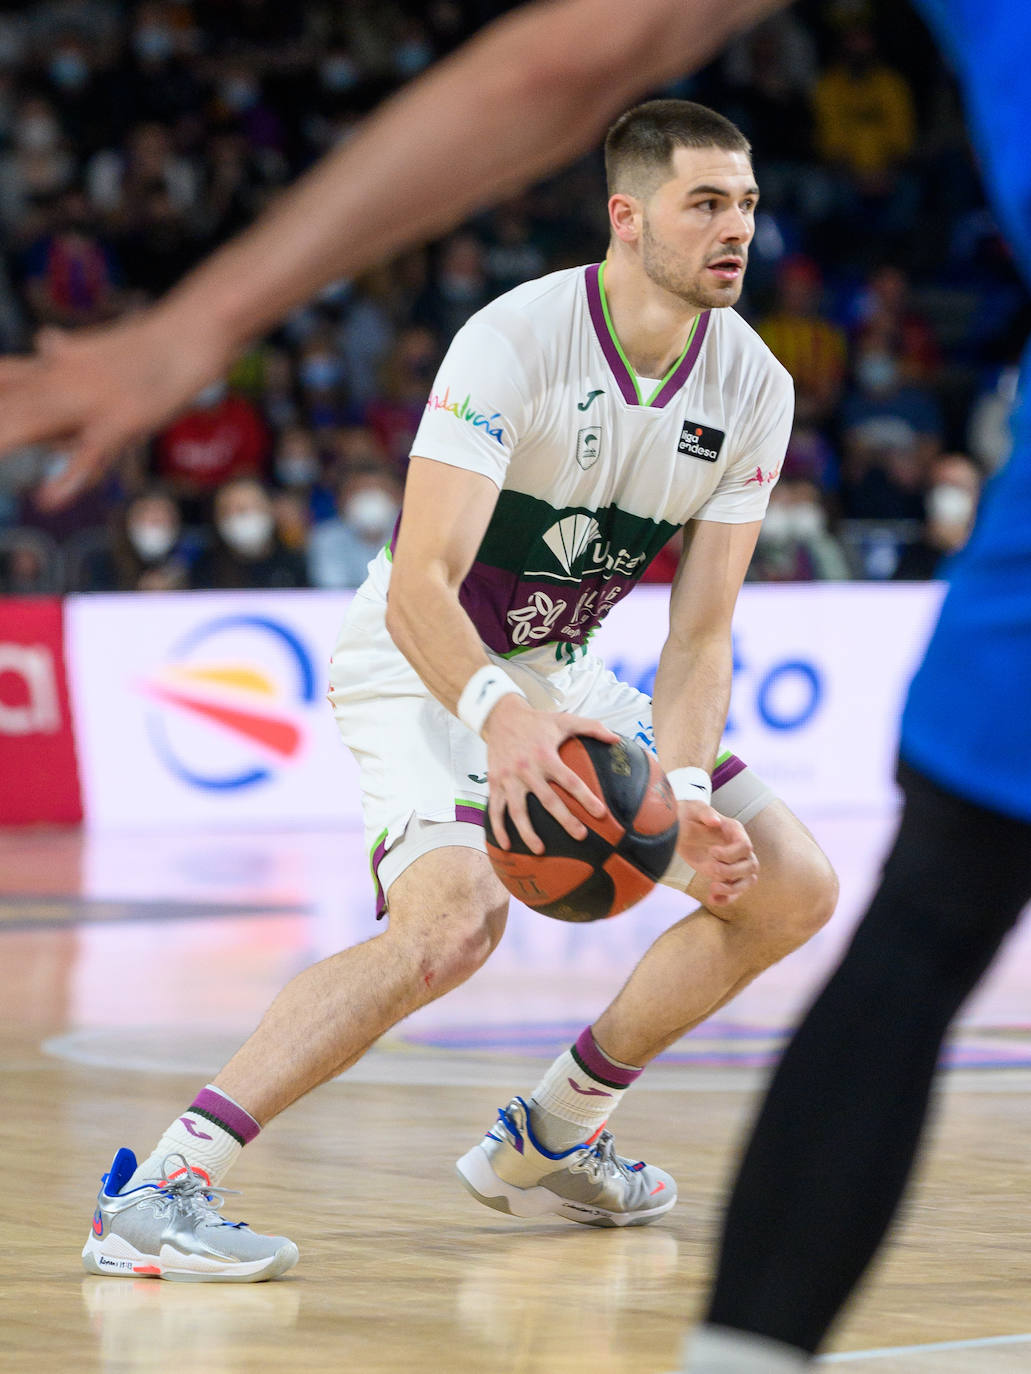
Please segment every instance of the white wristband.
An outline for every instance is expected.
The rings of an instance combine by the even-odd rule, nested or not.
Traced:
[[[476,671],[465,685],[457,703],[456,714],[463,723],[476,734],[480,735],[489,713],[503,696],[514,693],[525,698],[525,694],[503,670],[493,665],[487,665]]]
[[[675,798],[679,801],[701,801],[707,804],[711,804],[712,788],[711,777],[703,768],[691,766],[685,766],[673,770],[667,775]]]

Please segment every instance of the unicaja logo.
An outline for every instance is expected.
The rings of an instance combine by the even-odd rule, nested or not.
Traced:
[[[601,532],[596,520],[584,514],[576,514],[564,518],[552,526],[543,536],[543,540],[567,574],[572,574],[574,566],[585,557],[589,549],[600,540]]]
[[[450,398],[450,389],[446,388],[443,395],[432,393],[427,402],[427,411],[443,410],[458,419],[471,425],[475,428],[484,430],[487,435],[498,443],[503,445],[504,437],[500,412],[495,412],[489,416],[474,406],[468,393],[462,402]]]

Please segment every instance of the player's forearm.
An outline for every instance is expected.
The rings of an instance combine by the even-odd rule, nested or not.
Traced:
[[[733,667],[731,639],[721,631],[686,644],[670,639],[662,651],[653,691],[653,720],[656,746],[660,762],[666,771],[685,766],[697,766],[711,772],[717,758],[729,707]]]
[[[462,690],[476,671],[488,664],[489,660],[474,625],[461,605],[457,592],[442,575],[431,569],[398,576],[395,568],[388,597],[387,627],[395,643],[433,695],[454,714]]]
[[[654,84],[706,58],[729,35],[785,0],[645,0],[633,7],[611,0],[555,0],[526,6],[492,26],[382,107],[348,143],[330,154],[267,211],[254,226],[194,271],[158,308],[163,318],[178,324],[187,340],[200,330],[216,335],[217,350],[230,354],[332,280],[357,273],[408,246],[446,230],[475,210],[519,189],[588,149],[612,114]]]

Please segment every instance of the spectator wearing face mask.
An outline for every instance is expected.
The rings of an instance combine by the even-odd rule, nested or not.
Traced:
[[[103,124],[98,124],[94,114],[99,103],[94,81],[94,58],[91,46],[73,31],[65,31],[51,37],[46,47],[45,77],[49,92],[64,127],[75,130],[76,142],[81,146],[90,147],[104,130]]]
[[[203,105],[204,89],[194,63],[187,60],[191,41],[186,9],[160,0],[145,0],[134,9],[130,39],[130,60],[125,76],[125,98],[140,119],[168,122],[195,114]]]
[[[254,398],[261,408],[266,424],[271,428],[278,431],[297,425],[300,420],[292,356],[284,349],[265,347],[260,352],[261,373],[259,385]]]
[[[272,501],[262,483],[249,478],[240,478],[223,484],[214,495],[215,544],[198,559],[190,582],[195,588],[246,589],[296,588],[308,585],[304,556],[284,546],[277,531]]]
[[[307,523],[315,524],[336,517],[335,493],[325,480],[322,455],[317,437],[310,429],[301,425],[290,425],[283,429],[274,447],[272,469],[276,486],[281,493],[298,501],[305,510]]]
[[[370,562],[391,536],[400,509],[401,485],[388,474],[375,470],[355,472],[341,483],[339,498],[339,518],[323,522],[311,532],[308,549],[308,567],[311,584],[321,588],[356,588],[365,580]]]
[[[298,362],[297,373],[307,422],[313,429],[320,430],[335,427],[344,421],[347,410],[344,367],[331,332],[326,328],[318,328],[311,335]]]
[[[142,494],[131,501],[117,519],[114,534],[109,547],[97,550],[84,558],[78,575],[73,578],[76,590],[97,592],[147,590],[175,590],[188,586],[188,556],[184,545],[181,514],[175,500],[162,489],[156,488]]]
[[[17,106],[8,136],[10,148],[0,158],[0,223],[9,234],[19,236],[23,242],[43,229],[38,208],[30,213],[31,209],[62,193],[71,185],[75,172],[75,162],[68,148],[62,127],[51,102],[39,96],[27,95]]]
[[[129,132],[122,148],[107,148],[96,154],[87,165],[86,178],[89,197],[94,208],[103,215],[111,229],[123,233],[130,232],[146,219],[155,191],[164,192],[170,209],[184,216],[189,215],[195,207],[198,194],[198,179],[191,161],[175,152],[171,130],[158,122],[136,124]]]
[[[184,505],[185,518],[193,524],[205,519],[212,492],[234,477],[258,477],[263,472],[269,444],[268,434],[258,409],[244,397],[228,390],[223,380],[204,388],[198,395],[193,407],[175,420],[156,438],[155,445],[157,474]]]
[[[365,407],[364,421],[383,449],[397,474],[405,472],[412,442],[421,419],[439,360],[439,350],[434,332],[421,326],[412,326],[401,331],[381,371],[381,393]]]
[[[783,478],[772,492],[748,575],[750,581],[790,581],[843,580],[849,576],[847,560],[837,540],[828,530],[826,512],[819,489],[809,478],[788,476]]]
[[[894,576],[895,580],[928,580],[941,576],[943,562],[950,555],[959,551],[966,543],[973,525],[979,501],[983,476],[976,463],[963,453],[948,453],[938,458],[932,467],[930,484],[925,497],[926,515],[921,536],[902,551]]]
[[[927,389],[904,382],[900,359],[890,339],[871,330],[858,349],[855,366],[855,388],[846,398],[840,410],[842,442],[842,498],[845,515],[859,519],[921,519],[923,511],[922,494],[930,464],[940,452],[943,418],[937,400]]]
[[[451,339],[469,318],[492,299],[496,291],[487,275],[484,246],[476,236],[468,232],[459,232],[447,239],[442,247],[434,281],[425,290],[416,305],[414,315],[417,322],[426,325],[440,338]]]

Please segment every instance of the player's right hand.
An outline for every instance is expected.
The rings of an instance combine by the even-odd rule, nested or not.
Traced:
[[[681,801],[678,806],[679,830],[677,852],[708,884],[707,904],[718,908],[732,905],[758,880],[759,866],[751,839],[743,825],[738,821],[724,816],[703,801]]]
[[[39,333],[35,354],[0,359],[0,457],[25,445],[51,440],[66,446],[70,461],[60,474],[41,487],[35,499],[46,509],[64,505],[97,480],[130,444],[149,435],[190,402],[207,382],[219,375],[227,363],[200,338],[186,338],[153,309],[100,328],[73,332],[49,328]]]
[[[504,817],[507,810],[520,836],[534,854],[544,854],[544,845],[532,827],[527,806],[527,797],[531,792],[574,839],[584,839],[588,832],[555,790],[556,784],[582,805],[589,814],[600,819],[607,813],[606,805],[558,755],[559,745],[574,735],[586,735],[613,744],[620,737],[596,721],[565,713],[535,710],[524,698],[511,692],[500,699],[489,714],[482,733],[488,748],[487,770],[489,781],[488,811],[492,828],[501,849],[511,848]]]

